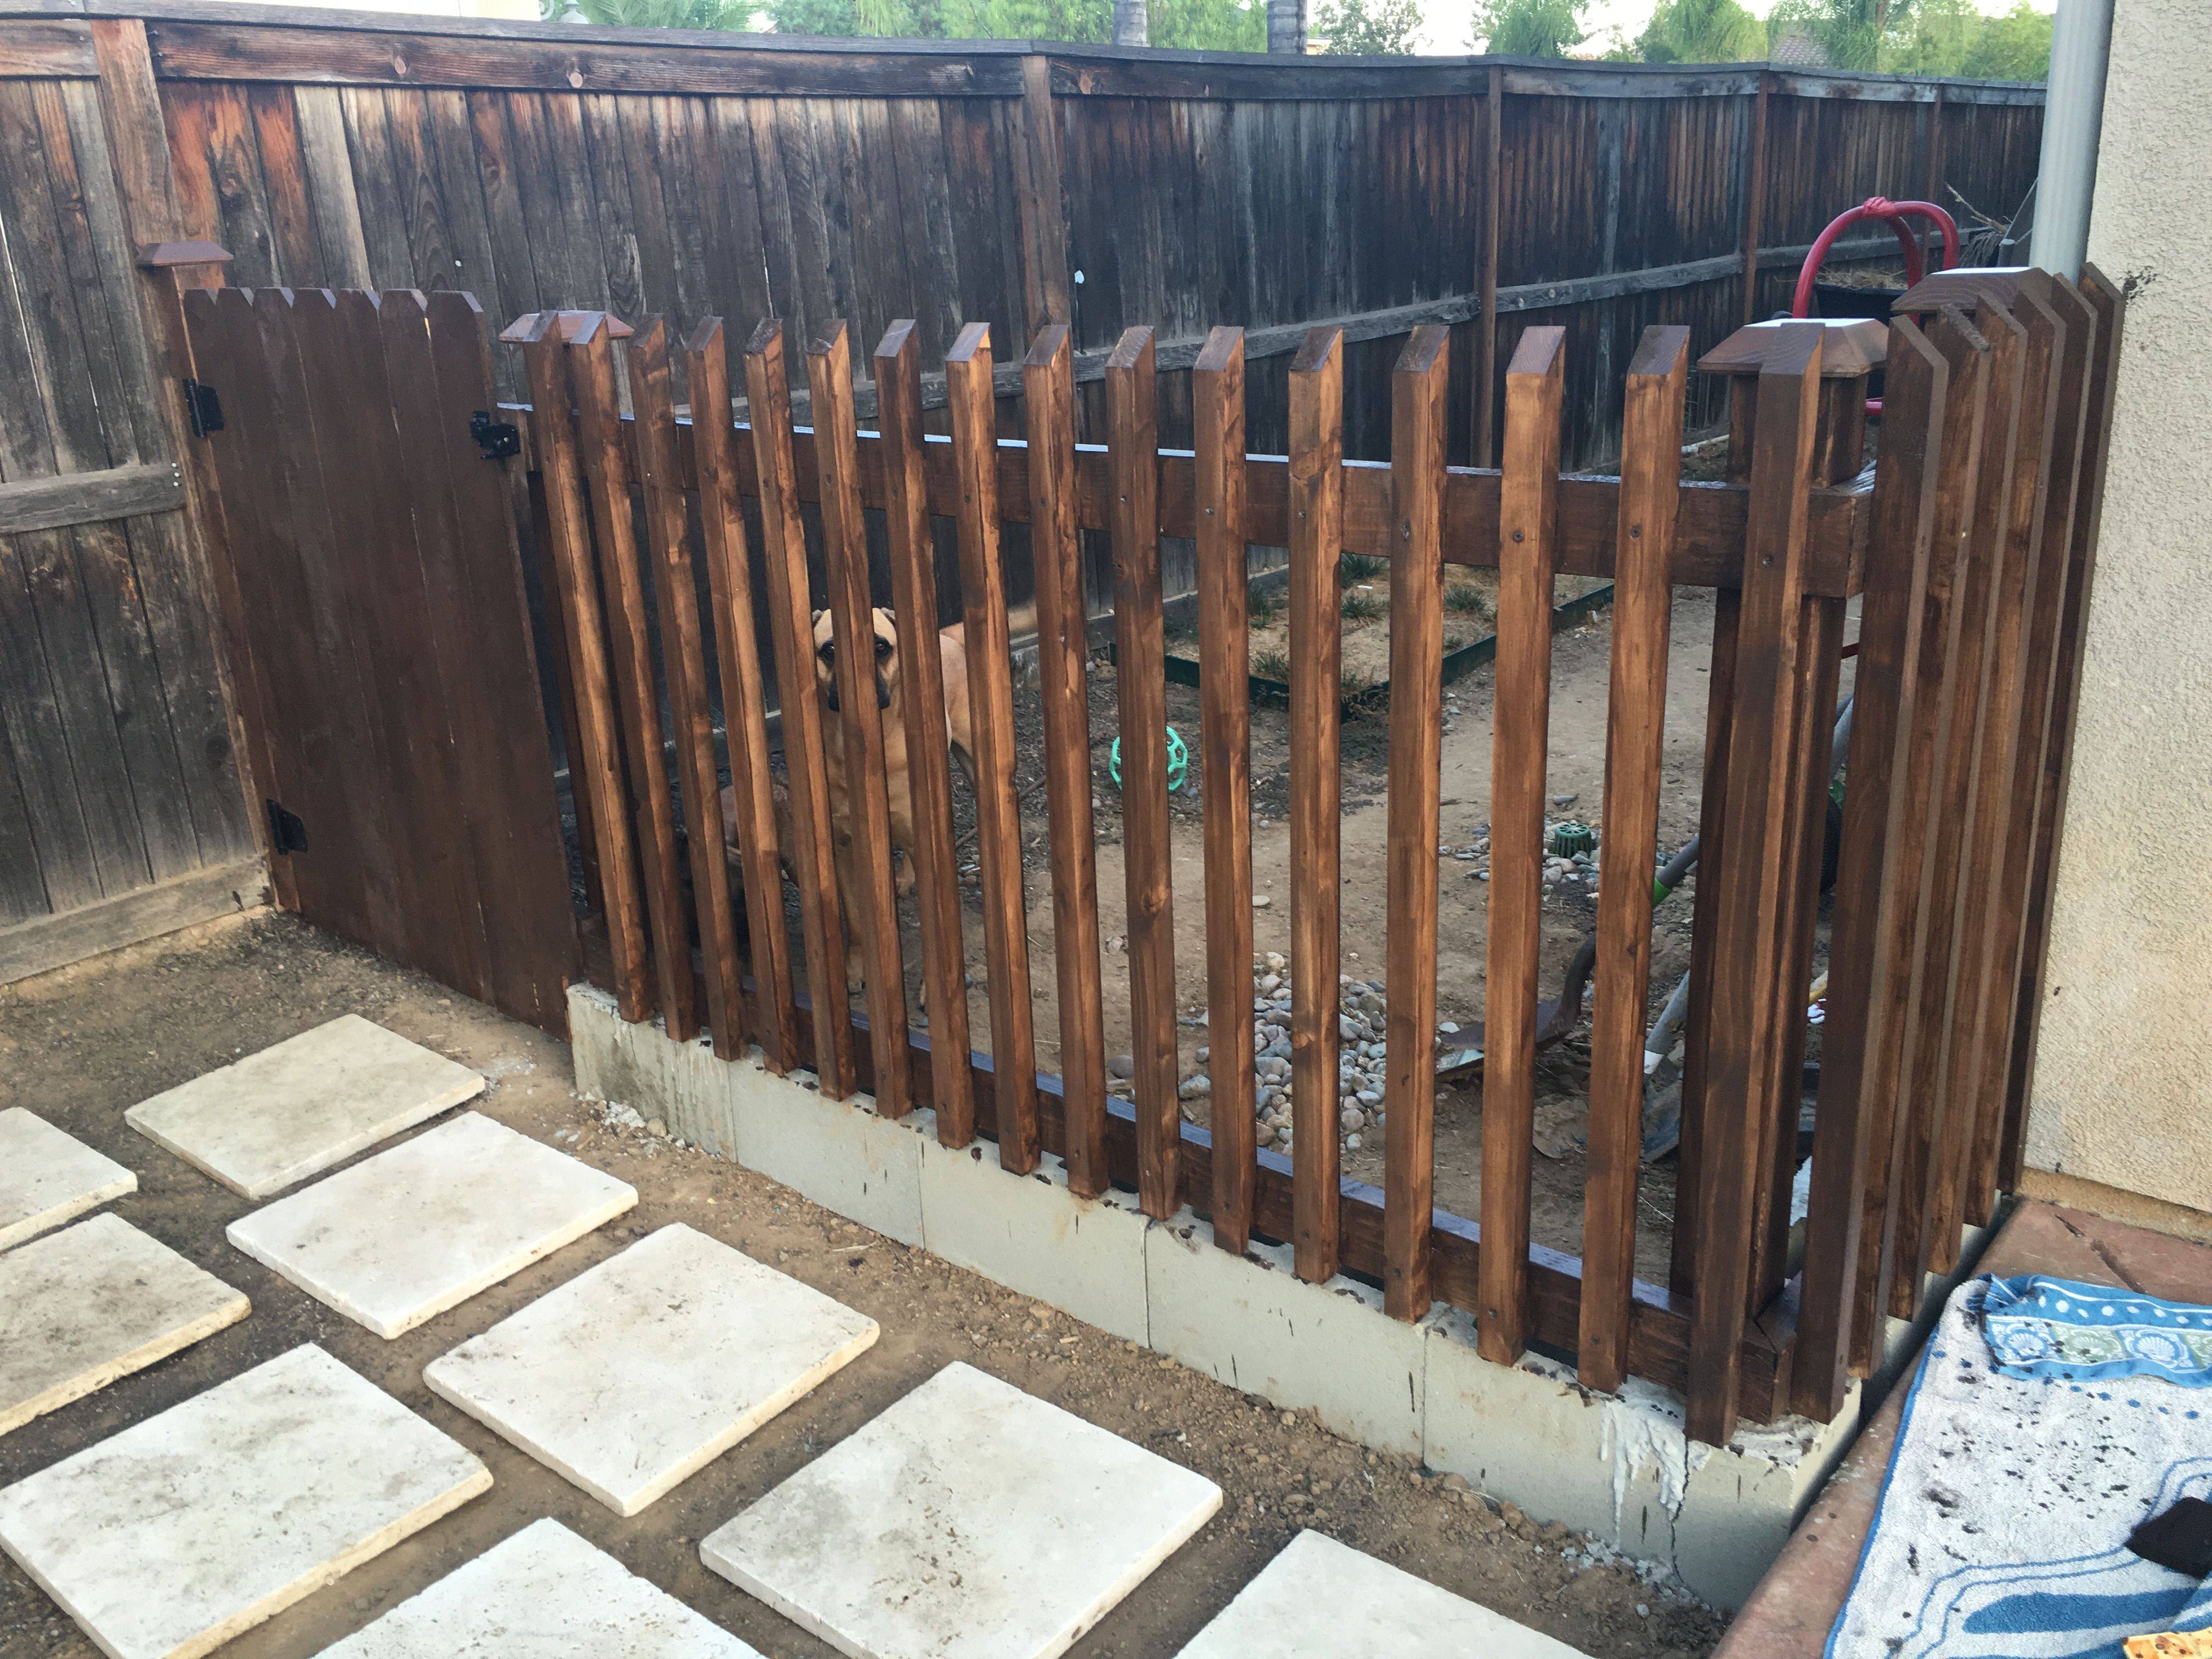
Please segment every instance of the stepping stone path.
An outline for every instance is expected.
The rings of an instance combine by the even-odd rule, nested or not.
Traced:
[[[1584,1659],[1577,1650],[1313,1530],[1302,1531],[1178,1656],[1178,1659]]]
[[[637,1202],[634,1187],[472,1111],[233,1222],[226,1231],[231,1243],[325,1304],[387,1339],[398,1336],[606,1223]]]
[[[1051,1659],[1070,1647],[1218,1510],[1223,1494],[1213,1482],[966,1364],[954,1363],[702,1541],[704,1564],[854,1659]]]
[[[135,1174],[20,1106],[0,1111],[0,1251],[72,1219],[102,1203],[137,1190]]]
[[[377,1142],[434,1117],[484,1091],[487,1081],[480,1074],[359,1016],[347,1014],[129,1108],[125,1121],[156,1144],[248,1199],[264,1198],[325,1170]]]
[[[755,1649],[714,1625],[552,1519],[540,1519],[382,1616],[356,1634],[322,1651],[318,1659],[762,1659]]]
[[[197,1659],[434,1522],[492,1485],[489,1469],[464,1448],[314,1346],[307,1344],[130,1428],[0,1492],[0,1546],[114,1659]]]
[[[633,1516],[817,1386],[876,1342],[878,1326],[807,1285],[687,1226],[665,1226],[430,1364],[423,1376],[433,1392],[490,1427],[622,1516]]]
[[[247,1316],[248,1298],[116,1215],[95,1216],[0,1257],[0,1435],[155,1363]]]

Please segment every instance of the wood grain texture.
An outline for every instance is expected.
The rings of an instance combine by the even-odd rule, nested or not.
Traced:
[[[744,1050],[735,919],[726,857],[712,714],[707,697],[706,644],[698,612],[696,580],[690,553],[688,507],[675,465],[672,349],[664,318],[641,318],[628,348],[629,379],[635,406],[647,549],[658,611],[659,639],[679,780],[692,894],[692,919],[706,968],[707,1018],[717,1057],[734,1060]]]
[[[763,554],[791,805],[792,861],[798,891],[814,1036],[813,1054],[822,1089],[830,1098],[845,1098],[858,1086],[844,975],[845,928],[838,896],[827,784],[822,756],[821,708],[816,689],[805,537],[793,479],[788,380],[782,324],[771,319],[759,325],[745,349],[745,374],[753,421],[750,434],[761,495]]]
[[[1255,1128],[1252,956],[1254,943],[1250,797],[1248,562],[1244,509],[1245,394],[1242,331],[1218,327],[1194,370],[1194,442],[1197,476],[1201,769],[1215,1243],[1241,1255],[1249,1242]],[[1297,1139],[1336,1143],[1334,1090],[1310,1091]]]
[[[1391,566],[1389,760],[1387,836],[1385,1155],[1386,1312],[1407,1322],[1425,1316],[1434,1297],[1428,1228],[1433,1206],[1434,1066],[1438,878],[1435,854],[1439,820],[1442,708],[1443,595],[1442,536],[1449,331],[1431,325],[1414,332],[1393,371],[1392,479],[1401,552]]]
[[[974,735],[980,869],[995,1079],[994,1101],[1001,1167],[1019,1174],[1035,1169],[1041,1151],[1035,1106],[1034,1024],[1018,806],[1006,579],[1001,556],[997,470],[991,465],[994,422],[988,326],[973,323],[962,330],[945,365],[960,494],[957,529]]]
[[[1024,365],[1030,451],[1031,545],[1036,576],[1041,693],[1043,708],[1066,1150],[1070,1186],[1080,1196],[1097,1196],[1109,1185],[1105,1060],[1088,688],[1089,655],[1081,556],[1075,520],[1074,399],[1068,327],[1054,323],[1039,331]]]
[[[1588,1172],[1583,1231],[1583,1309],[1577,1368],[1586,1385],[1601,1391],[1616,1391],[1625,1377],[1634,1255],[1644,1081],[1643,1036],[1650,978],[1652,886],[1647,876],[1657,834],[1672,594],[1668,571],[1678,495],[1689,337],[1686,327],[1656,325],[1647,331],[1628,371],[1622,464],[1620,567],[1614,590],[1604,792],[1605,833],[1601,850],[1589,1090]]]
[[[1344,506],[1342,449],[1344,351],[1337,330],[1315,330],[1291,366],[1290,379],[1291,843],[1291,857],[1292,1101],[1323,1102],[1333,1109],[1340,1082],[1341,860],[1340,702],[1342,649],[1340,581]],[[1299,1126],[1293,1157],[1293,1243],[1297,1272],[1310,1283],[1326,1283],[1339,1267],[1340,1153],[1335,1123],[1326,1109]]]
[[[750,1030],[773,1071],[788,1072],[797,1042],[797,1011],[793,999],[788,935],[786,928],[753,584],[730,422],[718,413],[730,408],[727,345],[721,319],[709,317],[695,330],[686,346],[686,382],[691,398],[702,549],[707,562],[735,817],[722,826],[738,844],[752,974],[758,988],[762,1019]]]
[[[1720,885],[1720,912],[1706,1066],[1687,1433],[1711,1444],[1724,1444],[1735,1431],[1741,1401],[1741,1345],[1745,1328],[1755,1185],[1761,1175],[1758,1125],[1771,1109],[1767,1096],[1780,1011],[1772,989],[1782,975],[1785,942],[1778,927],[1789,867],[1785,828],[1790,788],[1802,774],[1790,749],[1802,638],[1803,572],[1823,331],[1785,325],[1784,341],[1760,371],[1751,475],[1752,504],[1738,634],[1729,755],[1727,821],[1718,868],[1704,878]]]
[[[1483,1106],[1482,1218],[1485,1238],[1477,1346],[1486,1358],[1510,1364],[1526,1346],[1535,1019],[1542,869],[1559,424],[1565,372],[1564,331],[1547,327],[1524,331],[1506,374],[1495,728],[1492,753],[1492,878],[1489,885]],[[1434,835],[1426,850],[1433,867]]]
[[[900,653],[902,705],[915,839],[916,902],[921,932],[933,1084],[939,1139],[945,1146],[963,1147],[973,1139],[975,1115],[969,1070],[969,1013],[951,810],[948,732],[933,544],[922,469],[924,440],[920,392],[919,348],[912,319],[895,320],[877,348],[874,359],[884,465],[885,525]]]
[[[1122,781],[1123,850],[1127,906],[1133,1072],[1141,1152],[1139,1192],[1143,1212],[1158,1220],[1172,1216],[1181,1203],[1170,843],[1169,836],[1164,627],[1159,545],[1158,410],[1152,329],[1139,326],[1125,331],[1108,368],[1108,389],[1115,641]]]
[[[624,760],[640,852],[660,1012],[672,1038],[688,1042],[699,1030],[689,964],[690,940],[681,897],[681,876],[673,799],[668,776],[648,616],[630,498],[630,457],[621,435],[612,343],[601,313],[594,313],[568,342],[577,413],[577,444],[590,489],[592,528],[599,548],[610,649],[622,717]]]
[[[886,1116],[903,1116],[912,1105],[907,1073],[906,1006],[884,763],[882,697],[869,580],[866,528],[860,506],[849,339],[840,320],[816,338],[806,354],[822,478],[824,571],[829,590],[848,822],[832,831],[842,837],[857,911],[847,921],[858,933],[865,981],[878,1113]]]

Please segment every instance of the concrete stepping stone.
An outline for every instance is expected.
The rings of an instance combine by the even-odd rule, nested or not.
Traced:
[[[714,1625],[554,1520],[540,1519],[318,1656],[316,1659],[763,1659],[757,1650]]]
[[[125,1120],[155,1143],[246,1198],[262,1199],[323,1171],[374,1144],[473,1098],[487,1087],[483,1075],[357,1015],[345,1015],[130,1107]]]
[[[313,1345],[304,1345],[0,1491],[0,1547],[113,1659],[197,1659],[416,1533],[491,1486],[489,1470],[464,1448]]]
[[[27,1109],[19,1107],[0,1110],[0,1251],[72,1219],[102,1203],[137,1190],[137,1175]]]
[[[702,1541],[704,1564],[854,1659],[1052,1659],[1067,1650],[1218,1510],[1223,1494],[1215,1483],[970,1366],[954,1363]]]
[[[1319,1533],[1303,1530],[1177,1656],[1183,1659],[1582,1659],[1584,1656],[1560,1642]]]
[[[225,1234],[232,1244],[332,1308],[387,1339],[397,1337],[605,1224],[636,1204],[635,1188],[487,1117],[471,1111],[231,1223]]]
[[[849,1363],[878,1340],[877,1322],[730,1247],[680,1224],[664,1227],[429,1364],[423,1375],[432,1391],[486,1425],[623,1516],[635,1514]]]
[[[247,1297],[117,1216],[94,1217],[0,1257],[0,1435],[167,1357],[248,1316]]]

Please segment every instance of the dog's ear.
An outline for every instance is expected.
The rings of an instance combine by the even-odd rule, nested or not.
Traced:
[[[812,611],[811,620],[814,624],[818,625],[824,616],[828,614],[825,609],[817,608]]]

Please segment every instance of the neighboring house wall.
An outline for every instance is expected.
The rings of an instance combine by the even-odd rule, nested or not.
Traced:
[[[2201,0],[2119,0],[2115,14],[2088,258],[2130,291],[2056,896],[2027,1151],[2031,1167],[2212,1212],[2212,9]]]

